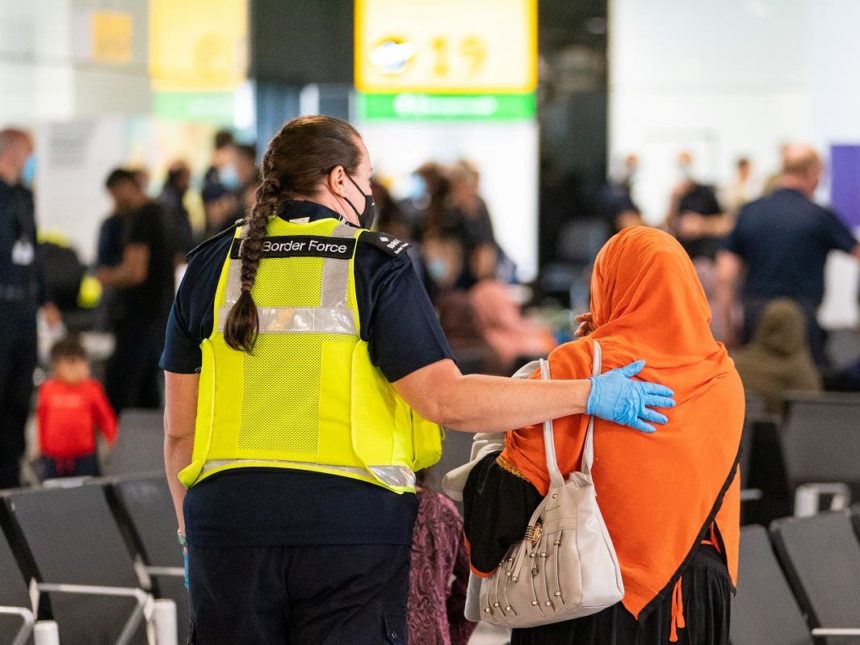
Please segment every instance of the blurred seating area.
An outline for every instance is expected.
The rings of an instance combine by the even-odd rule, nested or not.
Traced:
[[[18,609],[0,611],[0,640],[4,643],[30,643],[30,631],[57,629],[61,643],[171,643],[186,642],[188,623],[187,597],[183,582],[182,554],[175,546],[175,518],[163,473],[136,473],[113,477],[48,480],[42,488],[3,493],[0,519],[4,531],[0,543],[0,574],[4,582],[0,596],[0,605]]]
[[[774,521],[768,528],[758,525],[746,525],[741,532],[739,569],[743,572],[732,607],[731,641],[732,645],[759,645],[831,643],[857,643],[860,636],[860,508],[856,507],[849,511],[829,512],[805,518],[787,518]]]

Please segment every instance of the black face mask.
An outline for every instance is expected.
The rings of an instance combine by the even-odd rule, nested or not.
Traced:
[[[344,196],[344,198],[356,213],[361,228],[369,229],[373,224],[375,217],[375,203],[372,194],[365,194],[351,176],[346,175],[364,197],[365,202],[363,211],[359,212],[358,210],[348,198]]]

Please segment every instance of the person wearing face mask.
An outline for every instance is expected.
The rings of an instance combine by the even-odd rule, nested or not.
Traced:
[[[667,419],[650,408],[671,406],[670,389],[629,379],[642,365],[607,373],[594,380],[536,382],[460,373],[402,240],[367,229],[373,221],[372,166],[359,132],[344,121],[324,116],[305,116],[286,123],[270,143],[262,161],[261,184],[253,210],[241,224],[195,249],[170,313],[161,363],[166,383],[165,465],[186,556],[192,628],[190,643],[405,643],[410,551],[417,508],[414,473],[440,459],[442,424],[468,432],[503,430],[585,410],[647,432]]]
[[[51,328],[60,323],[60,311],[48,301],[42,269],[38,258],[33,195],[26,184],[32,183],[34,165],[32,138],[22,130],[8,128],[0,131],[0,489],[16,487],[20,484],[19,463],[25,449],[25,432],[33,386],[33,374],[37,361],[37,312],[41,306],[46,321]]]
[[[235,167],[236,150],[233,134],[228,130],[219,130],[214,136],[211,163],[204,174],[203,185],[204,190],[213,186],[219,186],[229,190],[236,190],[239,186],[238,174]]]

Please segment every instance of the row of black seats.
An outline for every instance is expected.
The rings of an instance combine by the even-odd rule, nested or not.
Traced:
[[[731,645],[811,645],[860,644],[860,506],[849,510],[823,513],[810,517],[798,518],[794,517],[777,520],[767,529],[758,525],[745,526],[741,533],[738,592],[732,607],[731,626]]]
[[[8,492],[4,495],[1,514],[5,539],[0,540],[0,604],[57,620],[62,643],[147,643],[142,613],[147,596],[172,598],[178,609],[178,623],[183,641],[187,622],[187,601],[181,578],[181,557],[175,538],[170,495],[161,473],[149,477],[90,481],[70,487]],[[827,635],[839,635],[839,643],[860,643],[860,509],[845,511],[774,521],[769,530],[753,525],[742,529],[739,586],[732,613],[732,645],[809,645]],[[0,614],[0,643],[26,643],[30,640],[18,614]],[[31,604],[30,588],[42,591],[37,607]]]
[[[144,476],[73,481],[69,485],[3,492],[0,507],[0,606],[11,608],[4,613],[0,608],[0,643],[31,643],[32,617],[56,620],[61,643],[83,644],[148,643],[154,630],[148,622],[157,598],[172,599],[176,605],[179,643],[186,641],[188,620],[187,595],[184,588],[181,550],[176,539],[172,501],[162,472]]]
[[[782,416],[765,413],[763,403],[748,392],[747,413],[741,456],[741,472],[744,506],[744,522],[768,525],[773,520],[787,515],[812,513],[827,500],[834,510],[850,504],[850,498],[860,499],[860,420],[860,394],[828,393],[790,393],[786,397]]]

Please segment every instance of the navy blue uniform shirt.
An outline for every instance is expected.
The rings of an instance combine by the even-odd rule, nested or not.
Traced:
[[[722,212],[712,187],[705,185],[694,183],[679,200],[678,215],[688,212],[697,213],[705,217],[713,217],[718,215]],[[693,239],[680,240],[681,244],[691,258],[703,257],[714,258],[720,245],[720,238],[709,236],[703,236]]]
[[[410,544],[417,503],[414,495],[398,495],[378,486],[342,477],[295,470],[244,468],[213,475],[188,490],[185,506],[187,540],[199,546],[260,546],[310,544]],[[355,284],[362,339],[368,342],[371,359],[390,383],[437,361],[453,357],[427,295],[407,253],[395,255],[370,242],[372,234],[364,234],[357,247],[355,257]],[[217,283],[233,239],[229,233],[202,246],[191,258],[170,314],[161,366],[169,372],[197,373],[201,365],[200,342],[212,334],[214,302]],[[281,216],[285,219],[307,218],[311,221],[339,217],[333,211],[312,202],[289,202]]]
[[[13,302],[34,307],[45,302],[44,284],[36,252],[37,248],[36,227],[34,212],[33,195],[27,188],[19,184],[10,185],[0,180],[0,302]]]
[[[745,205],[740,211],[736,227],[725,242],[725,248],[741,257],[747,266],[743,295],[761,298],[788,297],[817,307],[822,301],[824,290],[824,267],[828,253],[832,250],[852,251],[857,242],[849,229],[833,212],[814,203],[796,190],[781,187],[772,194]]]

